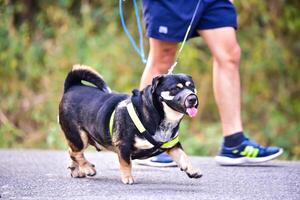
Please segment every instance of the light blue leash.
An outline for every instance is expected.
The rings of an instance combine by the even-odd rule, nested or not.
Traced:
[[[174,62],[173,64],[168,71],[168,74],[171,74],[173,71],[176,65],[178,64],[180,55],[186,42],[188,37],[193,23],[197,12],[198,11],[201,0],[198,0],[198,3],[197,4],[194,12],[190,23],[188,27],[185,35],[184,38],[183,43],[182,41],[181,45],[180,49],[179,49]]]
[[[125,32],[135,50],[139,55],[140,56],[143,63],[146,64],[147,60],[145,56],[144,50],[143,39],[143,35],[140,18],[138,10],[138,8],[136,0],[133,0],[133,2],[135,13],[137,24],[139,35],[139,41],[140,47],[137,46],[132,36],[128,30],[125,22],[123,12],[123,8],[122,3],[123,5],[123,0],[119,0],[119,13],[122,25]]]

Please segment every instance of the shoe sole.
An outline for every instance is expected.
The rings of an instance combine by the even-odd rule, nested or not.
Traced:
[[[134,160],[133,162],[139,165],[147,166],[156,167],[177,167],[177,165],[174,161],[169,163],[164,163],[151,161],[150,159],[146,159],[144,160]]]
[[[223,156],[216,156],[215,159],[216,162],[221,165],[240,165],[244,164],[259,163],[268,161],[276,158],[282,154],[283,153],[283,149],[280,149],[278,153],[265,157],[253,158],[249,157],[233,158],[231,158]]]

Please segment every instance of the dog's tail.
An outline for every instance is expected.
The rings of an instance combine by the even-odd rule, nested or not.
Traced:
[[[104,81],[101,75],[96,71],[90,67],[88,66],[76,64],[76,65],[73,66],[72,71],[70,71],[66,78],[64,85],[64,93],[71,87],[75,85],[80,85],[82,80],[86,81],[93,84],[98,88],[104,92],[106,92],[110,93],[111,91],[110,89]]]

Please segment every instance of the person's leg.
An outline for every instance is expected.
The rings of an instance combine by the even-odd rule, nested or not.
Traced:
[[[240,61],[240,48],[236,38],[236,34],[234,28],[229,27],[219,28],[198,31],[207,44],[212,54],[213,58],[213,85],[214,93],[219,112],[221,119],[222,128],[224,137],[243,130],[241,119],[241,104],[239,67]]]
[[[216,156],[216,161],[222,165],[232,165],[248,163],[254,163],[267,161],[278,157],[284,151],[277,147],[264,147],[250,140],[244,136],[241,117],[241,100],[239,67],[241,50],[237,41],[235,29],[230,27],[225,27],[223,28],[219,28],[203,30],[199,31],[199,33],[203,38],[207,44],[213,56],[213,85],[214,93],[220,115],[224,139],[224,142],[221,149],[220,155]]]
[[[173,42],[168,42],[152,38],[149,39],[150,47],[150,51],[148,57],[147,63],[142,76],[140,84],[140,89],[144,88],[151,83],[153,78],[159,75],[167,73],[169,69],[172,65],[174,61],[176,53],[177,47],[177,43]],[[164,153],[146,160],[137,160],[136,162],[139,164],[151,166],[161,167],[165,167],[176,166],[176,163],[165,153]]]
[[[150,47],[150,51],[148,57],[147,63],[142,76],[140,84],[140,89],[144,89],[147,85],[151,84],[153,78],[159,75],[167,73],[172,64],[173,64],[176,53],[177,47],[177,43],[158,40],[158,39],[151,38],[149,39]]]

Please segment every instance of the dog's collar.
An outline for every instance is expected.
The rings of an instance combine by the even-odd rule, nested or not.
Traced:
[[[164,149],[172,148],[174,146],[179,142],[179,135],[169,141],[165,142],[164,143],[155,141],[151,135],[148,132],[140,120],[138,116],[132,103],[128,103],[126,107],[130,117],[136,127],[141,134],[152,144],[156,147]],[[109,122],[109,132],[112,139],[113,129],[113,122],[115,115],[115,110],[114,110],[111,115]]]

